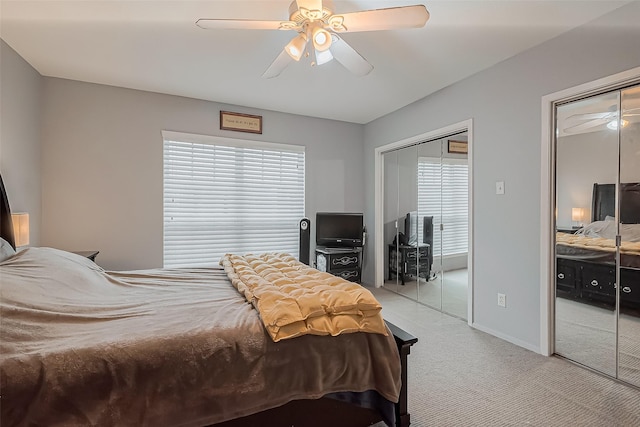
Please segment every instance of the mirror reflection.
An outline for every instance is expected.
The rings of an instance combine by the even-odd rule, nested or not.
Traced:
[[[393,207],[385,205],[385,241],[387,245],[386,263],[388,262],[385,286],[428,306],[466,320],[467,314],[468,276],[467,270],[468,248],[468,183],[467,132],[444,138],[425,142],[385,154],[385,204],[398,203]],[[393,190],[394,184],[398,186],[400,195],[387,195],[386,191]],[[391,164],[395,169],[387,169],[387,164]],[[397,230],[395,236],[390,230]],[[391,212],[396,214],[395,220]]]
[[[619,196],[620,204],[619,214],[620,220],[619,234],[621,235],[619,284],[620,311],[618,328],[619,340],[618,358],[619,362],[618,378],[640,387],[640,86],[621,91],[621,114],[618,126],[620,137],[620,179],[622,183]]]
[[[556,152],[556,266],[555,345],[556,353],[611,376],[640,385],[640,288],[640,246],[640,136],[638,130],[640,106],[637,87],[621,91],[614,91],[557,107]]]

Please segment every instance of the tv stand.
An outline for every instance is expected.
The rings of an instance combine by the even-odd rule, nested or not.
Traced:
[[[316,257],[316,268],[321,271],[326,272],[353,282],[361,282],[361,276],[362,252],[362,247],[316,247],[315,251]]]
[[[388,247],[388,254],[389,263],[388,270],[388,280],[392,280],[393,274],[400,278],[402,285],[405,285],[405,276],[423,277],[428,281],[431,274],[431,269],[432,259],[430,255],[431,248],[430,244],[422,244],[418,246],[389,244]]]

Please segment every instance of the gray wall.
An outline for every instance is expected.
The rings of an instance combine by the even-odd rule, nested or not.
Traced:
[[[474,323],[477,327],[534,350],[540,348],[540,256],[541,100],[542,96],[639,66],[640,3],[635,2],[605,16],[598,20],[569,32],[366,125],[365,130],[365,185],[367,229],[374,232],[374,148],[430,131],[473,118],[474,240]],[[373,245],[369,245],[364,274],[364,281],[373,282]],[[495,194],[495,181],[505,181],[506,194],[500,197]],[[507,294],[507,309],[497,307],[497,292]]]
[[[40,113],[42,77],[10,47],[0,39],[0,169],[13,212],[27,212],[30,216],[30,244],[36,246],[40,245],[41,226],[41,168]]]
[[[108,269],[142,269],[162,266],[163,217],[162,184],[162,130],[302,145],[306,146],[306,215],[314,221],[316,211],[363,211],[363,126],[354,124],[233,106],[191,99],[53,78],[45,78],[42,135],[43,229],[42,244],[68,250],[99,250],[98,263]],[[219,130],[219,113],[221,109],[263,116],[263,135]]]

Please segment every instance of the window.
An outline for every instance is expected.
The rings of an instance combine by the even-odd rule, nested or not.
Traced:
[[[434,238],[434,245],[433,252],[434,256],[462,254],[468,252],[468,167],[466,159],[436,158],[420,157],[418,163],[418,210],[420,218],[418,235],[422,237],[422,216],[433,216],[434,236],[438,235],[439,224],[443,224],[442,239]]]
[[[286,252],[297,257],[299,237],[298,224],[304,216],[304,174],[305,158],[304,147],[167,132],[163,132],[164,146],[164,267],[195,267],[216,265],[225,253],[239,253]]]

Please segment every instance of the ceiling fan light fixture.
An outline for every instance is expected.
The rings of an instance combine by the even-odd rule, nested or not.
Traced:
[[[317,25],[312,32],[312,38],[314,46],[317,51],[325,51],[331,47],[332,41],[331,34],[325,29]]]
[[[317,65],[322,65],[333,60],[333,56],[330,50],[326,49],[328,50],[322,51],[316,51],[316,59]]]
[[[625,127],[628,123],[629,122],[623,119],[622,119],[618,121],[618,119],[614,119],[607,124],[607,128],[611,129],[612,130],[617,130],[619,126],[619,124],[621,128]]]
[[[304,52],[306,45],[307,40],[305,34],[301,33],[290,41],[285,47],[285,51],[296,61],[300,60]]]

